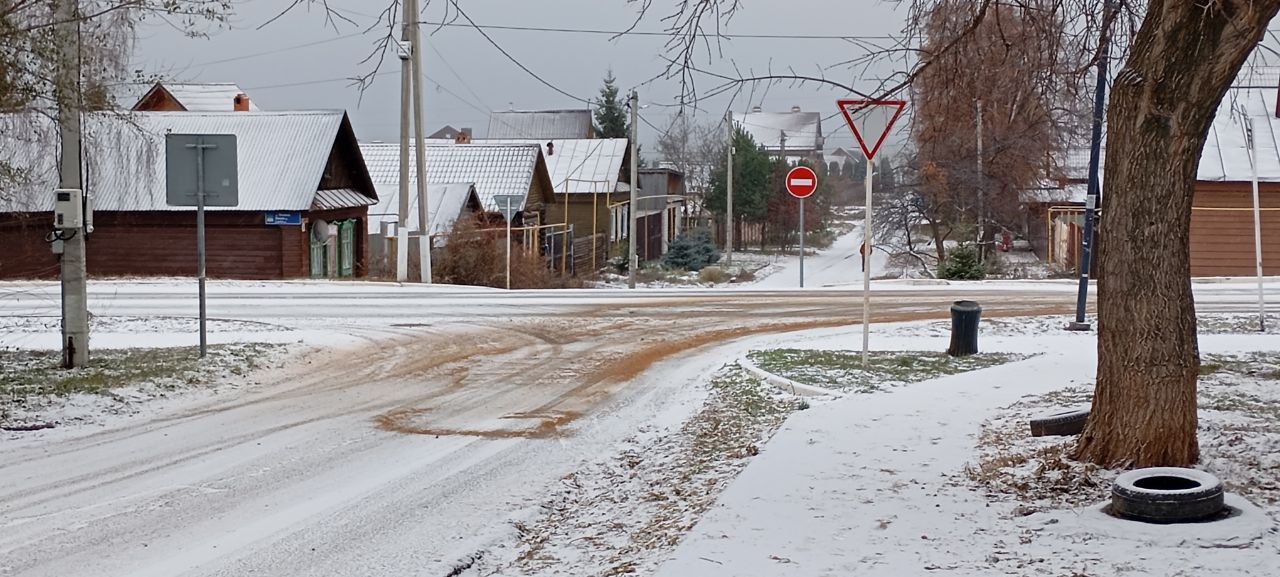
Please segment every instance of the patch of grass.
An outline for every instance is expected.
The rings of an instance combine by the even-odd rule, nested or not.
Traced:
[[[208,357],[201,362],[196,347],[145,349],[99,349],[93,351],[87,366],[69,370],[61,369],[61,353],[57,351],[32,351],[0,350],[0,402],[32,396],[66,396],[80,393],[110,395],[115,388],[148,384],[167,390],[209,383],[220,372],[225,371],[237,375],[260,367],[264,351],[273,345],[253,344],[211,345]]]
[[[987,353],[963,357],[952,357],[942,353],[916,351],[908,352],[874,352],[869,354],[868,369],[864,371],[860,352],[843,351],[788,349],[771,349],[751,352],[749,358],[764,370],[802,383],[840,390],[859,392],[869,392],[879,390],[886,386],[910,383],[991,367],[1025,358],[1024,356],[998,353]]]

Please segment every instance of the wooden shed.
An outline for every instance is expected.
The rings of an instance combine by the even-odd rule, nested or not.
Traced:
[[[196,274],[195,209],[166,205],[164,134],[234,134],[237,139],[239,206],[209,208],[206,215],[207,275],[216,278],[262,279],[361,276],[367,268],[367,211],[378,200],[347,115],[341,111],[313,112],[179,112],[103,113],[85,116],[85,190],[93,206],[93,231],[87,238],[87,263],[90,276],[187,276]],[[7,164],[26,167],[31,177],[23,182],[8,182],[0,193],[0,245],[8,249],[0,254],[0,278],[52,278],[59,273],[58,257],[45,240],[51,229],[52,191],[56,184],[56,133],[50,125],[32,119],[6,119],[32,128],[5,132],[0,147]]]

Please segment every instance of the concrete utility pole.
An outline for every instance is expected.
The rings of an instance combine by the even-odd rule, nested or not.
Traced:
[[[397,229],[396,277],[399,282],[406,282],[408,278],[408,237],[407,233],[409,213],[409,138],[411,106],[412,62],[412,48],[411,37],[413,31],[411,21],[416,20],[410,1],[405,1],[403,6],[402,37],[398,49],[398,55],[401,61],[400,128],[399,179],[399,199]]]
[[[726,266],[731,266],[734,246],[733,181],[735,169],[734,162],[734,129],[732,112],[728,112],[726,118],[728,139],[727,156],[727,170],[726,177],[727,181],[726,200],[726,223],[725,242]]]
[[[980,98],[976,103],[977,175],[977,243],[980,262],[985,262],[986,254],[986,248],[983,243],[985,239],[984,231],[985,225],[985,185],[983,155],[983,102]]]
[[[60,0],[57,10],[57,34],[60,47],[60,60],[57,78],[57,101],[61,140],[60,165],[60,189],[83,189],[81,170],[81,110],[79,24],[78,0]],[[61,258],[62,310],[62,344],[64,369],[84,366],[89,360],[89,332],[87,306],[86,240],[85,217],[80,227],[63,236],[63,253]],[[81,193],[82,206],[87,195]]]
[[[422,61],[420,46],[421,42],[418,19],[418,0],[405,0],[412,8],[412,17],[406,19],[411,27],[410,38],[412,87],[414,107],[414,132],[418,206],[420,265],[420,281],[428,284],[432,283],[431,245],[429,221],[428,190],[425,172],[425,150],[423,120]]]
[[[637,147],[638,121],[638,93],[632,89],[629,100],[631,119],[630,150],[630,199],[628,207],[629,223],[629,270],[628,287],[632,289],[636,288],[636,276],[638,265],[637,238],[637,221],[638,157]]]

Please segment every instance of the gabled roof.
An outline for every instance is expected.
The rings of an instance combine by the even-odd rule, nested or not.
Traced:
[[[188,112],[221,112],[234,110],[234,100],[237,95],[243,93],[239,86],[233,83],[180,83],[158,82],[138,100],[133,109],[138,111],[138,106],[144,103],[158,91],[166,92]],[[259,111],[258,105],[250,98],[249,107],[250,111]]]
[[[1250,181],[1252,177],[1251,161],[1245,135],[1245,124],[1251,118],[1255,132],[1254,138],[1257,149],[1259,181],[1274,182],[1280,181],[1280,120],[1277,116],[1277,88],[1232,88],[1223,98],[1208,134],[1197,172],[1197,181]]]
[[[590,109],[576,110],[510,111],[491,113],[487,139],[533,139],[538,140],[592,138],[594,134],[593,118]]]
[[[619,175],[628,151],[628,139],[553,139],[545,141],[515,139],[511,140],[487,139],[474,142],[486,145],[531,145],[540,146],[547,164],[553,188],[556,193],[584,194],[613,192],[619,180]],[[551,150],[548,155],[547,143],[551,143]]]
[[[428,185],[428,212],[430,235],[446,234],[451,230],[456,219],[469,209],[476,212],[484,210],[474,183],[434,183]],[[380,200],[376,206],[369,209],[368,226],[370,234],[378,233],[382,222],[394,223],[398,221],[399,192],[397,183],[376,184]],[[417,231],[417,212],[418,202],[416,189],[411,189],[409,197],[409,230]]]
[[[425,155],[428,184],[468,182],[474,184],[487,211],[497,211],[494,195],[527,195],[537,179],[549,188],[550,179],[539,147],[535,145],[520,145],[455,144],[434,141],[426,145]],[[375,185],[399,185],[399,143],[364,142],[359,145]],[[411,184],[416,184],[416,174],[412,167],[415,149],[411,142],[409,149],[410,162],[409,179]],[[538,201],[547,202],[554,199],[546,198]]]
[[[821,113],[796,111],[794,112],[765,112],[733,113],[733,121],[753,138],[757,144],[768,150],[781,150],[781,135],[786,134],[786,148],[797,150],[820,150],[824,147],[821,126]]]
[[[192,207],[171,207],[166,204],[165,134],[234,134],[237,139],[239,206],[207,208],[212,211],[308,211],[317,203],[317,192],[332,151],[339,143],[340,131],[352,135],[345,111],[295,112],[156,112],[94,113],[84,115],[85,190],[92,196],[95,211],[192,211]],[[53,209],[50,192],[57,184],[57,130],[48,119],[11,115],[4,120],[27,128],[0,131],[0,158],[29,170],[30,179],[13,195],[0,195],[0,212],[46,211]],[[347,193],[333,192],[318,200],[325,205],[350,204],[364,196],[364,205],[376,202],[372,189],[365,193],[352,190]],[[368,185],[361,166],[356,163],[357,179]]]

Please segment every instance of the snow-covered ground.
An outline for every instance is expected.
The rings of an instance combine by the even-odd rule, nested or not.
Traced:
[[[804,258],[804,286],[808,288],[861,287],[863,279],[862,259],[859,251],[864,238],[862,224],[856,224],[850,232],[836,238],[830,247]],[[771,273],[749,285],[763,289],[781,289],[798,288],[800,284],[800,255],[791,255],[781,259],[771,267]],[[881,249],[873,250],[869,259],[872,279],[882,276],[887,268],[888,254]]]
[[[852,396],[793,415],[688,536],[656,575],[947,575],[1274,575],[1280,564],[1280,509],[1272,502],[1243,507],[1248,515],[1224,526],[1135,527],[1091,512],[1087,507],[1028,514],[1017,501],[992,498],[968,479],[965,467],[975,464],[982,424],[1013,402],[1092,381],[1096,342],[1091,336],[1057,332],[984,339],[983,349],[1035,355],[1024,361],[873,394]],[[1274,337],[1253,335],[1205,335],[1199,343],[1206,353],[1253,351],[1280,354],[1280,344]],[[922,336],[919,327],[905,327],[904,336],[886,336],[878,341],[879,348],[939,350],[947,345],[945,338]],[[796,347],[831,348],[831,342],[853,342],[855,335],[835,330],[809,334]],[[1089,487],[1083,502],[1103,502],[1107,495],[1105,487]]]

